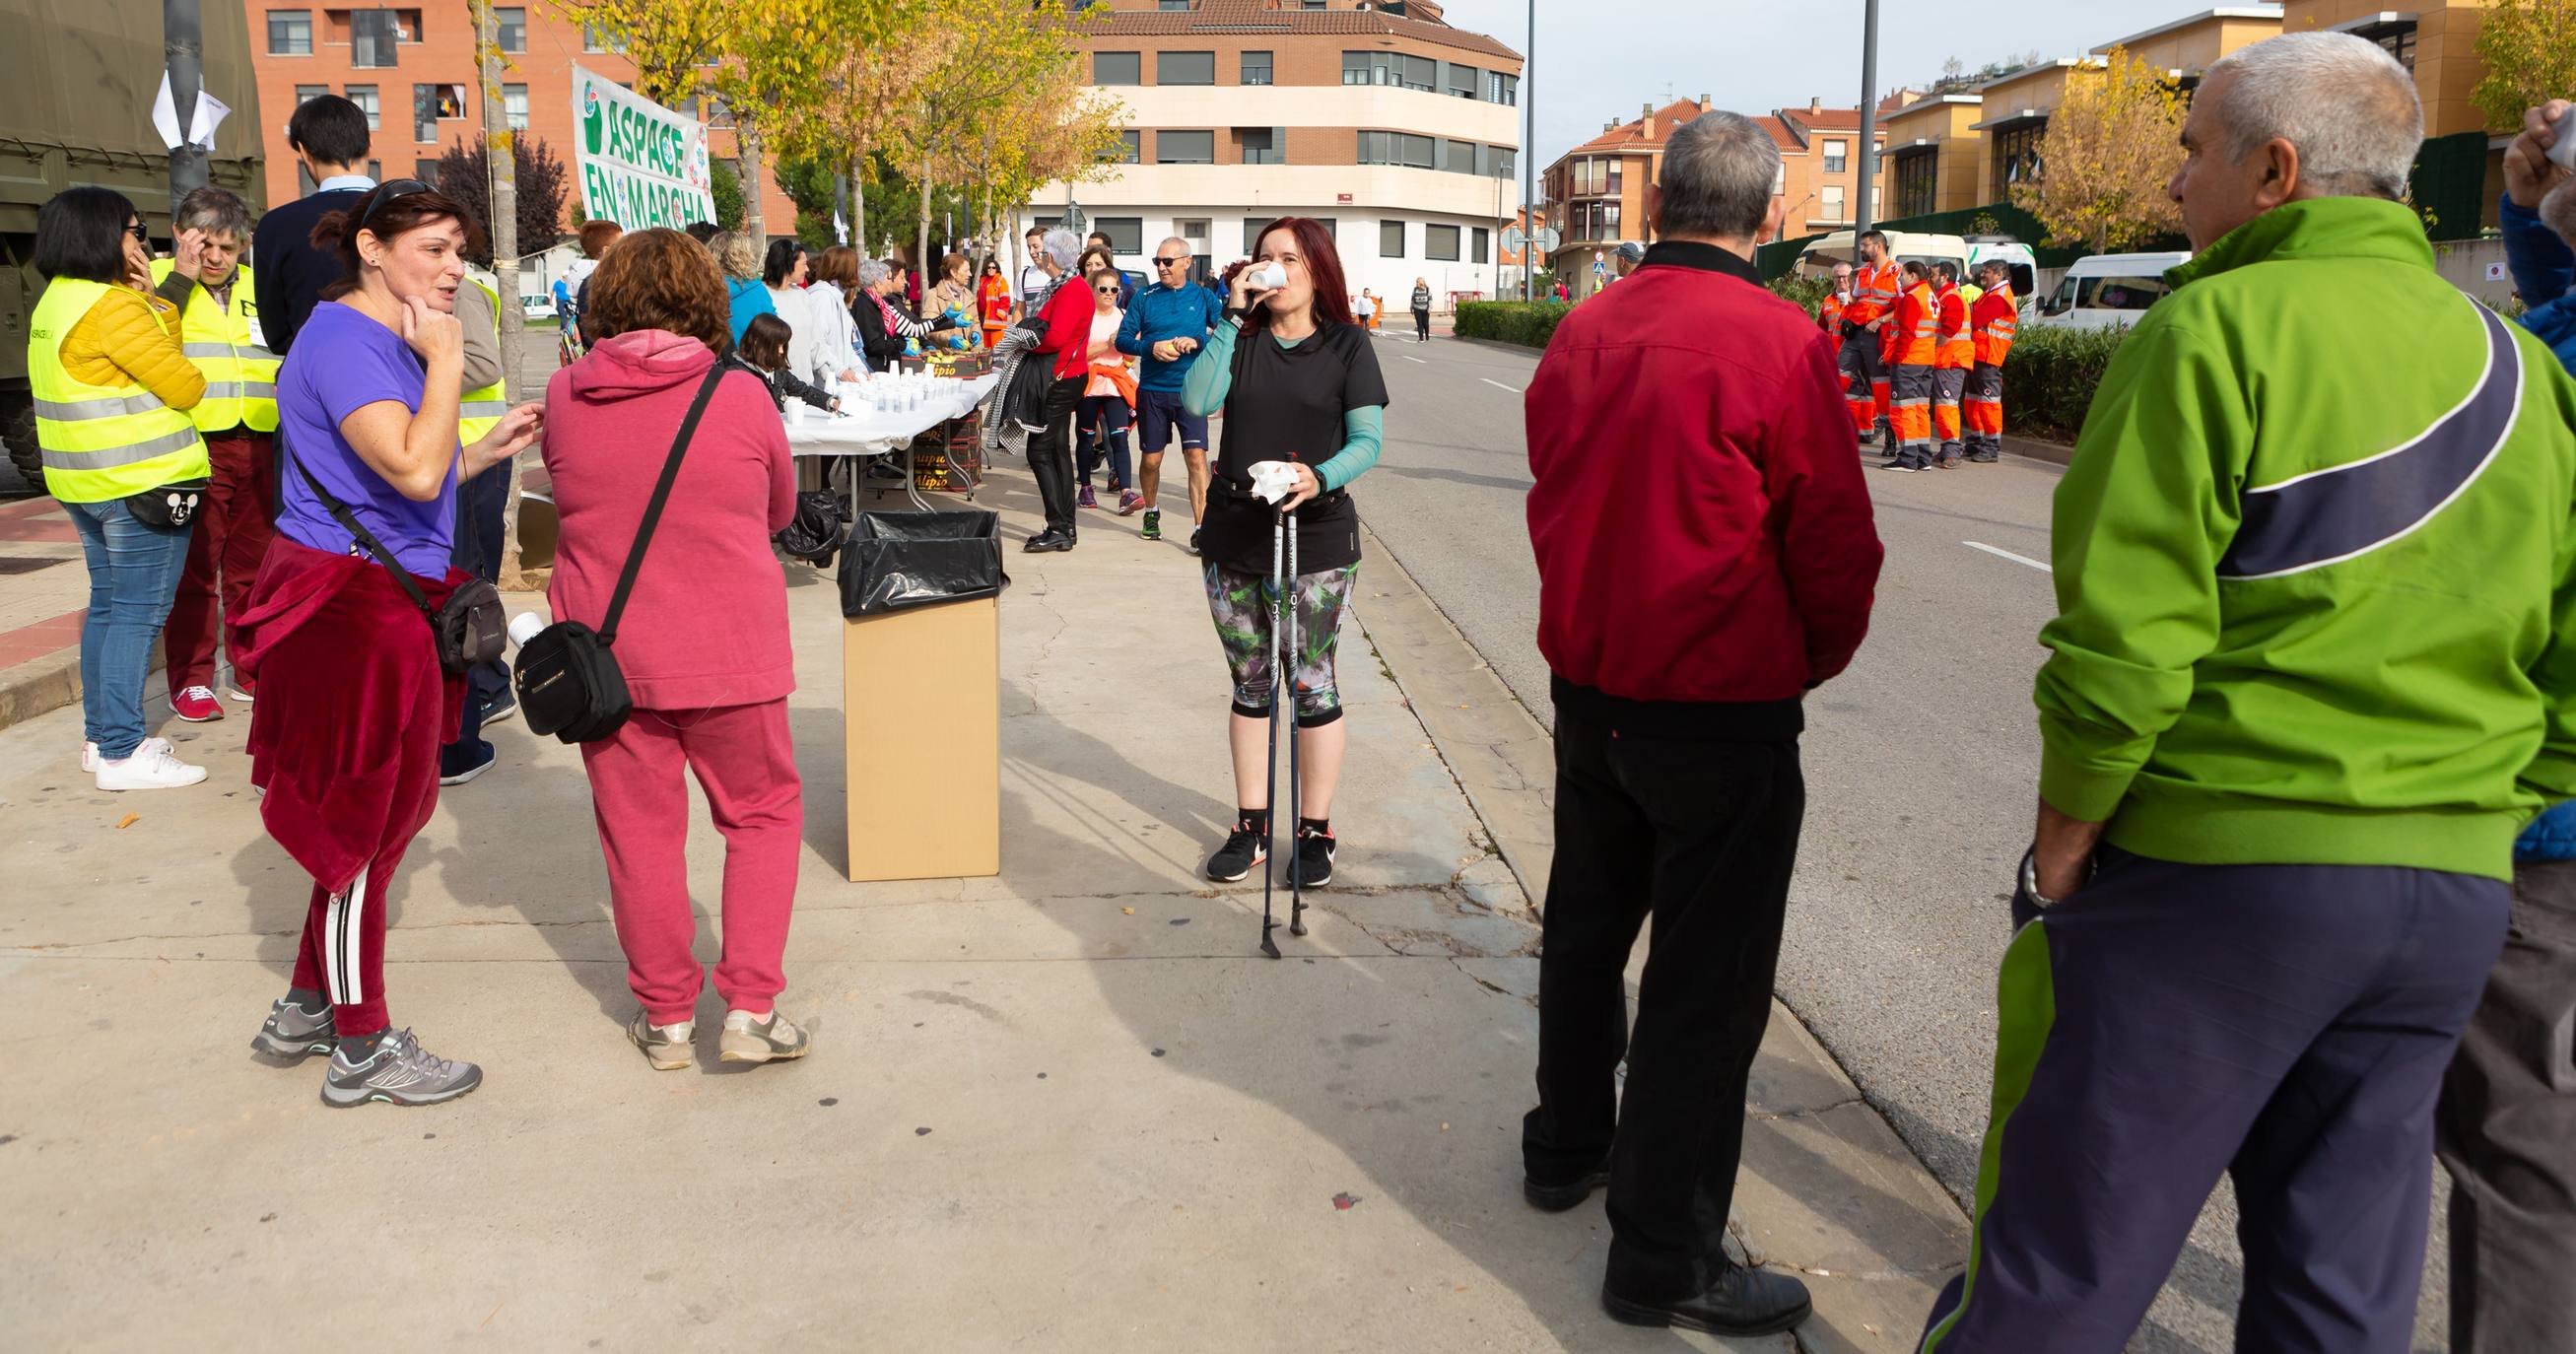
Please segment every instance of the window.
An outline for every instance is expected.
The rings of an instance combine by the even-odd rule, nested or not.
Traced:
[[[1215,54],[1209,51],[1165,51],[1157,54],[1157,84],[1167,86],[1214,85]]]
[[[1488,263],[1490,256],[1490,229],[1485,227],[1474,227],[1471,232],[1472,249],[1469,262],[1479,264]]]
[[[1775,167],[1775,174],[1771,192],[1774,197],[1784,196],[1786,184],[1785,173],[1785,161]]]
[[[1846,188],[1841,185],[1828,185],[1821,190],[1820,207],[1823,219],[1832,222],[1844,222],[1850,219],[1847,213]]]
[[[596,25],[585,23],[583,27],[583,50],[590,53],[623,52],[627,44],[622,36],[612,38],[604,34]]]
[[[1516,152],[1513,148],[1495,147],[1490,149],[1492,153],[1490,175],[1495,177],[1508,180],[1516,177]]]
[[[350,101],[358,106],[366,116],[367,125],[370,131],[380,130],[380,115],[378,86],[372,84],[364,85],[351,84],[345,87],[344,94]]]
[[[1260,246],[1261,230],[1279,217],[1273,216],[1244,217],[1243,233],[1244,255],[1257,258]],[[1329,237],[1337,239],[1337,223],[1335,218],[1320,218],[1314,218]]]
[[[1246,51],[1241,54],[1239,79],[1241,84],[1267,86],[1273,83],[1273,54],[1268,51]]]
[[[524,53],[526,49],[526,7],[494,7],[499,49],[506,53]]]
[[[415,161],[415,177],[435,190],[439,187],[439,168],[441,161],[437,158],[420,158]]]
[[[2079,309],[2124,311],[2144,311],[2171,289],[2160,276],[2102,276],[2071,279],[2067,285],[2075,287],[2074,304]]]
[[[1284,128],[1266,128],[1235,128],[1233,134],[1240,164],[1284,164]]]
[[[1936,210],[1937,192],[1937,154],[1929,150],[1899,155],[1891,171],[1891,195],[1895,208],[1894,215],[1900,217],[1926,214]]]
[[[1405,258],[1406,236],[1405,223],[1400,220],[1382,220],[1380,226],[1380,257],[1385,258]]]
[[[1500,72],[1486,72],[1484,101],[1511,106],[1517,106],[1518,77]]]
[[[505,84],[503,101],[506,126],[513,131],[526,131],[529,127],[529,112],[527,87],[523,84]]]
[[[295,86],[295,103],[299,106],[312,99],[330,93],[328,85],[299,85]]]
[[[1441,148],[1442,161],[1435,167],[1454,172],[1473,174],[1476,150],[1474,143],[1455,140],[1446,140]]]
[[[1142,217],[1093,217],[1090,222],[1090,229],[1108,236],[1113,256],[1136,256],[1144,254]]]
[[[1575,161],[1571,193],[1577,196],[1619,195],[1623,189],[1624,164],[1620,157],[1598,157]]]
[[[1570,205],[1567,238],[1574,240],[1609,240],[1618,238],[1620,226],[1620,205],[1615,202],[1577,202]]]
[[[267,12],[268,54],[273,55],[312,55],[312,23],[310,10],[272,10]]]
[[[1158,10],[1168,12],[1187,12],[1191,7],[1190,0],[1159,0]]]
[[[1397,165],[1429,169],[1434,167],[1436,139],[1428,136],[1399,132],[1363,130],[1358,133],[1358,163],[1364,165]]]
[[[1118,52],[1102,51],[1094,53],[1093,70],[1093,84],[1100,86],[1133,86],[1142,84],[1140,53],[1135,52]]]
[[[1326,0],[1302,0],[1300,8],[1307,11],[1319,11],[1327,8]]]
[[[1473,99],[1477,97],[1478,69],[1471,66],[1452,64],[1448,68],[1446,80],[1444,84],[1445,92],[1454,97]]]
[[[2416,69],[2416,49],[2417,25],[2412,20],[2392,23],[2372,25],[2355,30],[2356,35],[2379,45],[2411,73]]]
[[[435,142],[439,139],[437,125],[442,86],[429,84],[414,84],[415,141],[425,143]]]
[[[1141,162],[1142,146],[1142,131],[1130,129],[1120,133],[1120,149],[1111,156],[1111,163],[1136,164]]]
[[[2047,126],[2045,120],[2035,120],[2011,128],[1990,133],[1997,200],[2008,199],[2012,185],[2035,179],[2040,170],[2039,148]]]
[[[361,68],[390,68],[397,65],[396,50],[400,35],[395,12],[390,10],[350,10],[350,27],[352,43],[352,65]]]
[[[1390,52],[1344,51],[1343,56],[1342,83],[1346,85],[1380,85],[1427,91],[1434,90],[1439,63],[1431,59]]]
[[[1828,140],[1823,143],[1823,166],[1825,174],[1838,175],[1846,172],[1846,167],[1849,142],[1837,140]]]
[[[1157,164],[1214,164],[1214,140],[1212,131],[1201,130],[1189,131],[1161,130],[1156,133]]]
[[[1425,228],[1426,257],[1435,261],[1456,261],[1460,259],[1460,227],[1452,225],[1427,224]]]

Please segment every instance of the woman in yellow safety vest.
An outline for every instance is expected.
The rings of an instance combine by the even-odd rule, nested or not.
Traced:
[[[91,587],[81,646],[85,735],[82,762],[100,789],[116,791],[187,786],[204,780],[205,770],[177,759],[167,739],[146,737],[141,695],[151,650],[170,610],[186,559],[194,501],[209,473],[208,452],[188,413],[205,391],[205,379],[183,354],[171,306],[151,294],[147,233],[130,201],[110,189],[84,186],[54,196],[40,211],[33,263],[48,283],[31,316],[27,358],[46,489],[63,504],[82,541]]]

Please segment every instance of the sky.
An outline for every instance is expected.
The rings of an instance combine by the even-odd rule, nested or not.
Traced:
[[[1853,106],[1859,101],[1862,0],[1537,0],[1537,45],[1527,42],[1529,0],[1441,0],[1449,24],[1493,36],[1531,56],[1522,99],[1537,101],[1536,165],[1542,169],[1571,147],[1600,133],[1605,122],[1634,120],[1644,104],[1709,95],[1720,107],[1751,114],[1822,99],[1827,106]],[[1938,76],[1946,59],[1956,55],[1968,69],[2035,50],[2048,58],[2067,56],[2215,6],[2216,0],[1881,0],[1879,81],[1882,92],[1901,83],[1920,87]]]

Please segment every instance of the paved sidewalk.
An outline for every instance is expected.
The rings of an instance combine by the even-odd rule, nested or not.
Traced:
[[[75,772],[76,708],[0,730],[0,1017],[22,1032],[0,1100],[0,1195],[19,1224],[0,1236],[0,1324],[18,1349],[153,1347],[186,1328],[207,1348],[480,1342],[515,1348],[1627,1350],[1904,1350],[1935,1287],[1965,1252],[1958,1210],[1792,1018],[1776,1018],[1757,1076],[1740,1214],[1751,1251],[1808,1272],[1820,1310],[1796,1340],[1719,1341],[1612,1325],[1595,1305],[1607,1233],[1599,1203],[1547,1217],[1518,1198],[1518,1119],[1531,1097],[1537,928],[1521,881],[1545,872],[1544,738],[1383,551],[1366,567],[1341,669],[1354,739],[1340,804],[1341,874],[1281,963],[1257,956],[1259,889],[1211,889],[1196,874],[1230,815],[1224,680],[1192,558],[1093,512],[1072,555],[1019,556],[1035,508],[1025,471],[1004,465],[984,499],[1004,509],[1014,584],[1003,600],[1003,873],[996,879],[854,886],[844,882],[837,597],[826,578],[789,566],[801,683],[791,716],[808,792],[805,854],[783,1008],[820,1026],[812,1057],[771,1068],[650,1072],[620,1031],[630,1010],[577,752],[500,724],[500,767],[447,795],[394,885],[388,976],[396,1017],[436,1052],[483,1062],[486,1086],[450,1107],[336,1113],[318,1102],[319,1063],[280,1070],[245,1048],[290,963],[307,887],[260,830],[240,748],[248,719],[161,728],[214,773],[200,789],[101,795]],[[693,892],[712,909],[722,850],[702,815],[690,836]]]

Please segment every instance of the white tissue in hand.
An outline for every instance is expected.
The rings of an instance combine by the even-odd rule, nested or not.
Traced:
[[[1263,461],[1250,466],[1253,493],[1275,506],[1279,504],[1296,491],[1298,484],[1297,466],[1293,463],[1277,461]]]

